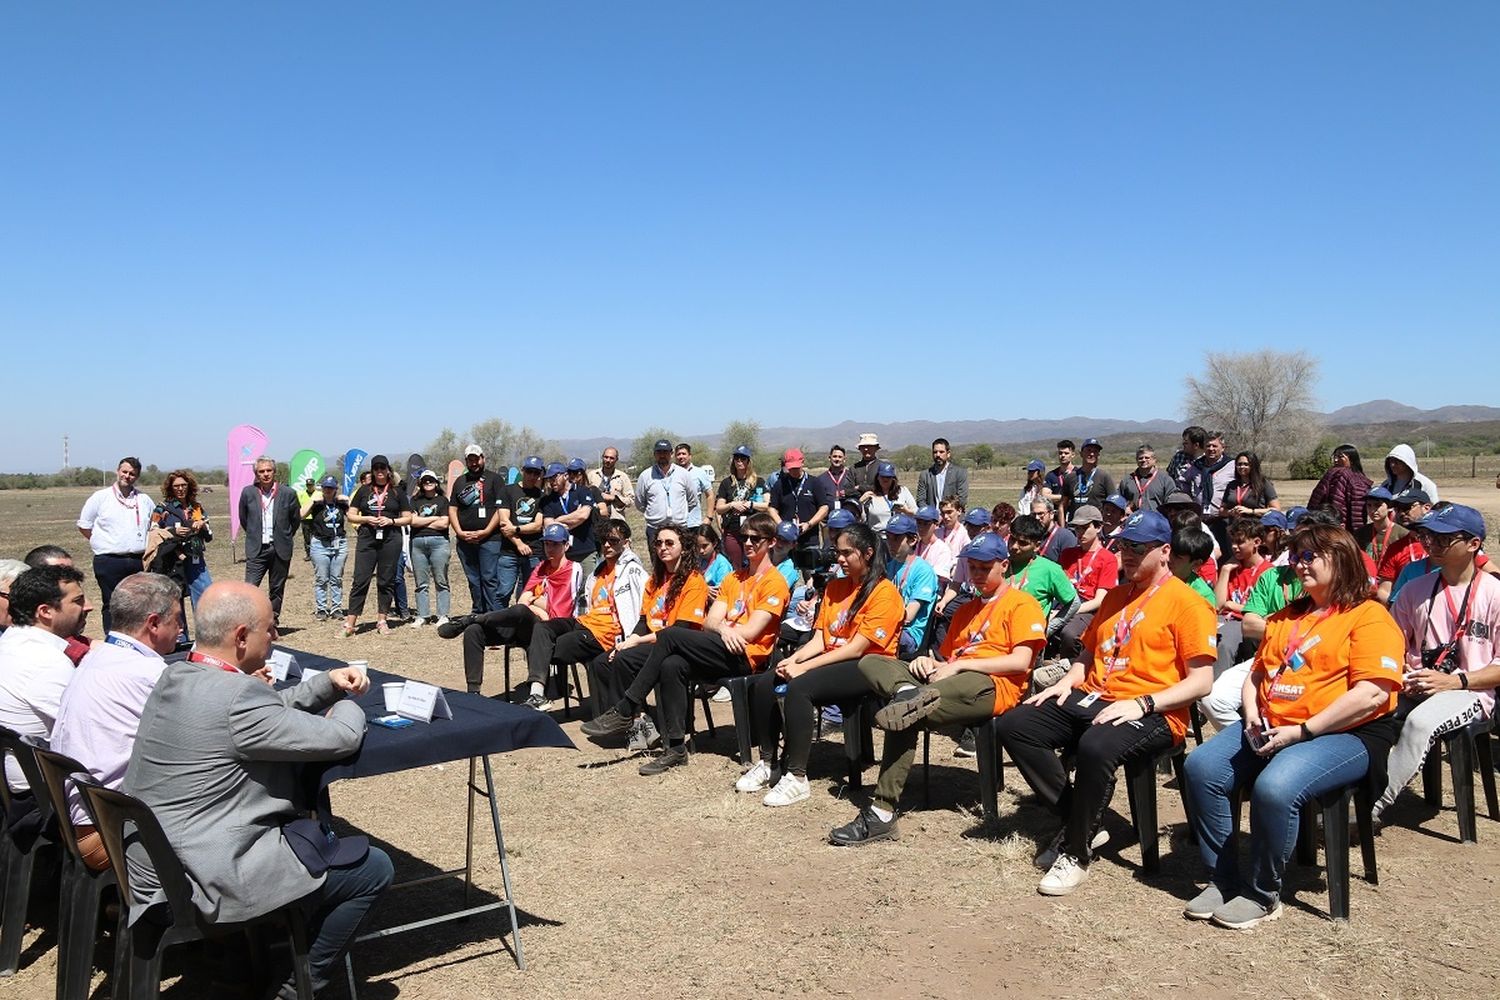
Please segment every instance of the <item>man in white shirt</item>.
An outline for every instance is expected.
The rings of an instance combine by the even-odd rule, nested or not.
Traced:
[[[654,546],[656,530],[664,524],[686,526],[689,506],[689,493],[693,488],[686,473],[672,462],[673,449],[670,441],[660,438],[653,444],[654,464],[641,472],[636,484],[636,501],[645,518],[648,548]]]
[[[691,446],[684,442],[676,445],[674,452],[674,463],[687,474],[689,481],[689,501],[686,527],[699,527],[705,520],[705,500],[709,501],[708,519],[712,519],[713,468],[709,466],[697,466],[693,464]]]
[[[67,638],[80,632],[91,607],[83,593],[83,574],[72,566],[50,566],[29,570],[19,575],[10,587],[10,612],[13,624],[0,639],[0,726],[44,741],[50,739],[64,690],[75,673],[73,664],[66,654]],[[5,777],[13,791],[27,791],[28,785],[15,761],[7,759]]]
[[[93,554],[93,572],[100,591],[104,629],[109,630],[111,594],[117,584],[127,576],[141,571],[154,508],[153,501],[134,486],[141,472],[141,463],[136,457],[127,457],[118,462],[116,483],[93,493],[83,505],[77,524],[80,533],[89,541]]]
[[[138,573],[121,582],[114,592],[113,630],[83,658],[63,693],[51,737],[51,749],[79,761],[103,786],[117,790],[123,782],[143,707],[165,665],[163,655],[173,652],[181,622],[181,590],[173,580],[161,574]],[[84,860],[92,870],[102,870],[108,866],[108,857],[76,790],[69,789],[71,818]]]

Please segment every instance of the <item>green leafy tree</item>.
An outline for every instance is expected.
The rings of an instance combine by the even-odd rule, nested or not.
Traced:
[[[971,446],[967,453],[967,460],[974,468],[982,470],[988,469],[995,463],[995,450],[990,444],[980,443]]]
[[[450,461],[462,458],[462,450],[466,443],[461,442],[457,434],[452,428],[444,427],[439,433],[427,446],[423,452],[429,466],[438,471],[445,470]]]
[[[733,450],[742,445],[747,446],[762,465],[770,459],[760,457],[761,449],[761,426],[756,420],[732,421],[725,426],[717,454],[702,456],[702,460],[714,462],[717,471],[723,474],[728,472]],[[699,454],[695,448],[695,455]]]

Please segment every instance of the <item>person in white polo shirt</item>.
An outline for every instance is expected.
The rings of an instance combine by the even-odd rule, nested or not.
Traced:
[[[143,558],[154,509],[153,501],[135,487],[142,468],[139,459],[127,456],[118,463],[115,483],[92,494],[84,504],[76,525],[90,544],[93,554],[93,570],[99,588],[104,629],[111,628],[110,601],[113,590],[125,577],[143,570]]]

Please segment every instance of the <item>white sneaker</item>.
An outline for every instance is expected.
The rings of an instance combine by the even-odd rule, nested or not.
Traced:
[[[1059,831],[1053,839],[1036,857],[1034,861],[1036,867],[1044,871],[1049,871],[1057,860],[1066,837],[1066,829]],[[1110,839],[1107,831],[1101,826],[1096,832],[1090,842],[1090,848],[1091,854],[1106,844]]]
[[[645,752],[660,743],[660,736],[653,721],[649,715],[642,715],[633,722],[627,742],[627,752]]]
[[[731,694],[730,689],[726,686],[721,686],[711,697],[711,702],[716,703],[727,703],[731,701]]]
[[[1084,882],[1087,876],[1087,869],[1083,867],[1070,855],[1064,853],[1058,855],[1057,859],[1038,885],[1038,893],[1050,896],[1062,896],[1070,894]]]
[[[771,773],[770,766],[763,760],[758,761],[737,780],[735,787],[737,791],[745,793],[753,793],[765,790],[770,784]]]
[[[763,805],[774,807],[788,806],[810,799],[810,784],[806,776],[798,776],[789,772],[784,774],[776,786],[767,793],[763,800]]]
[[[450,620],[448,616],[439,616],[435,623],[434,622],[435,626],[441,626],[447,624]]]
[[[425,619],[419,617],[410,624],[410,628],[416,630],[420,630],[425,623]]]

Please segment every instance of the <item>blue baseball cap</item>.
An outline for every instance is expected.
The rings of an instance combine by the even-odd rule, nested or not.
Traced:
[[[1130,501],[1126,499],[1122,494],[1116,493],[1107,497],[1104,502],[1112,505],[1123,511],[1129,511],[1130,507]]]
[[[1029,462],[1026,467],[1026,472],[1045,471],[1046,466],[1043,461],[1034,459]]]
[[[567,529],[564,525],[557,523],[553,523],[545,527],[542,533],[542,538],[544,542],[552,542],[565,543],[570,540],[570,535]]]
[[[323,488],[338,488],[339,482],[333,475],[326,475],[321,481],[319,485]]]
[[[752,457],[752,453],[748,446],[740,445],[733,450],[732,457],[737,457],[749,459]]]
[[[1102,445],[1099,439],[1090,437],[1084,440],[1081,446],[1080,450],[1092,447],[1102,449]]]
[[[1005,540],[995,533],[986,532],[980,535],[963,548],[960,554],[963,559],[991,562],[1009,558],[1010,554]]]
[[[781,521],[776,530],[776,537],[781,540],[787,542],[796,542],[800,536],[800,529],[796,523],[789,521]]]
[[[1394,498],[1394,504],[1401,506],[1409,506],[1415,503],[1421,503],[1428,506],[1433,502],[1428,494],[1420,488],[1408,488]]]
[[[532,455],[526,457],[521,464],[522,471],[544,471],[545,465],[540,456]]]
[[[918,509],[915,514],[915,520],[919,521],[934,522],[938,522],[941,518],[938,508],[932,505],[927,505]]]
[[[554,462],[547,465],[544,472],[544,477],[549,478],[566,473],[566,467],[560,463]]]
[[[855,524],[857,520],[853,513],[843,508],[832,513],[828,518],[827,523],[830,529],[839,530],[849,527]]]
[[[665,451],[669,452],[673,450],[671,442],[666,439],[659,439],[654,443],[653,450],[656,452]]]
[[[918,531],[917,522],[911,517],[904,514],[898,514],[889,519],[884,531],[888,535],[916,535]]]
[[[891,463],[886,461],[881,461],[877,466],[876,475],[897,478],[897,473],[895,466]]]
[[[969,510],[963,518],[965,524],[972,526],[985,527],[989,525],[991,520],[989,511],[982,507],[977,507]]]
[[[586,470],[586,463],[580,458],[575,457],[569,460],[566,466],[566,471],[571,472],[582,472]]]
[[[1482,540],[1486,537],[1486,526],[1483,516],[1475,508],[1455,504],[1439,510],[1432,511],[1410,526],[1414,528],[1420,528],[1436,534],[1447,534],[1464,533]]]
[[[1144,511],[1132,515],[1126,519],[1114,537],[1124,541],[1143,543],[1169,543],[1172,535],[1172,526],[1166,517],[1155,511]]]
[[[1287,528],[1295,528],[1300,521],[1308,512],[1308,508],[1301,506],[1295,506],[1286,512]]]
[[[1367,493],[1365,497],[1365,502],[1374,501],[1382,501],[1389,502],[1394,499],[1393,494],[1385,487],[1382,485],[1371,488]]]
[[[1263,526],[1279,528],[1285,530],[1291,526],[1286,514],[1281,511],[1272,509],[1261,517],[1260,522]]]

